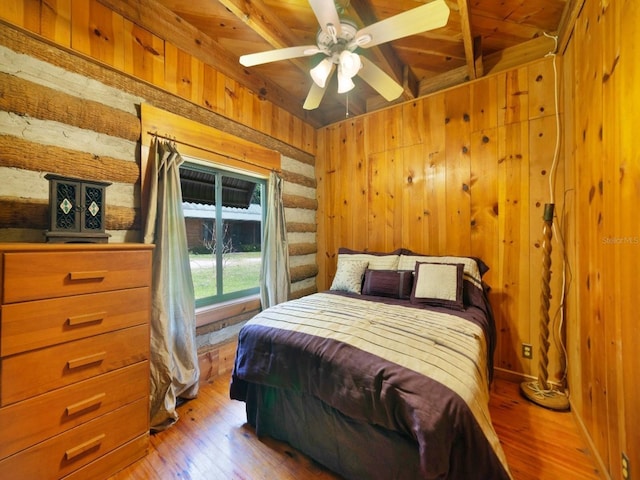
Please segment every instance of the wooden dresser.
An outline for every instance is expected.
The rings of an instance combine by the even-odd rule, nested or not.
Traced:
[[[151,246],[139,244],[0,244],[0,479],[99,479],[108,477],[146,454],[149,441],[149,338],[151,263]]]

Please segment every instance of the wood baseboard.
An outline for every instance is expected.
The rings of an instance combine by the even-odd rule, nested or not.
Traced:
[[[604,480],[612,480],[612,476],[595,446],[593,441],[587,430],[582,418],[574,407],[571,397],[569,397],[569,402],[573,418],[576,424],[579,433],[586,445],[595,461],[597,467],[602,475]]]
[[[518,383],[536,381],[537,377],[509,370],[496,367],[494,370],[494,377],[497,378],[514,383]],[[557,382],[549,381],[549,385],[554,386],[552,387],[560,388],[560,386]]]
[[[496,367],[494,369],[494,377],[497,378],[514,383],[520,383],[526,381],[530,381],[535,380],[535,377],[521,373]]]

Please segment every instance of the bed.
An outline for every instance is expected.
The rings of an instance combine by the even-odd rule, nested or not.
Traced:
[[[251,319],[240,331],[229,396],[246,403],[247,419],[259,435],[284,440],[346,479],[406,479],[499,480],[511,478],[500,443],[491,423],[488,403],[496,332],[482,277],[487,268],[482,261],[469,257],[437,257],[420,255],[404,250],[388,253],[370,253],[339,249],[337,271],[331,289],[268,308]]]

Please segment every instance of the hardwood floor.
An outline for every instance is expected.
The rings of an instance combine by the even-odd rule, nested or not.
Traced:
[[[557,412],[540,407],[523,398],[519,392],[519,384],[497,379],[493,382],[490,403],[490,411],[494,427],[501,441],[514,480],[596,480],[604,477],[599,474],[596,464],[591,454],[578,430],[571,412]]]
[[[252,428],[245,424],[244,403],[229,400],[228,392],[229,374],[201,387],[198,398],[179,406],[180,419],[172,428],[151,437],[151,450],[147,457],[115,475],[111,480],[182,479],[223,480],[284,480],[291,479],[338,480],[338,477],[286,444],[269,439],[258,439]],[[577,430],[571,413],[550,411],[532,404],[520,396],[517,384],[498,379],[493,383],[490,407],[493,421],[504,448],[514,480],[587,480],[600,478],[593,460]]]

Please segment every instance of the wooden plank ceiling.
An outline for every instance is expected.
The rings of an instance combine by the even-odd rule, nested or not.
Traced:
[[[451,11],[447,25],[438,29],[392,41],[357,53],[364,55],[403,86],[403,93],[397,101],[404,101],[542,57],[555,48],[554,40],[546,37],[545,33],[560,37],[568,35],[563,28],[579,0],[445,0]],[[244,83],[254,91],[257,84],[264,85],[261,94],[318,127],[344,119],[347,114],[354,116],[390,105],[378,93],[358,77],[354,78],[355,88],[347,94],[338,94],[334,74],[319,108],[309,111],[301,110],[312,82],[308,71],[323,58],[324,54],[244,68],[228,59],[237,59],[242,55],[286,47],[316,44],[318,22],[307,0],[162,0],[156,1],[211,39],[218,52],[212,53],[226,60],[215,67],[235,79],[245,79]],[[422,0],[335,0],[340,16],[353,20],[360,28],[427,3]]]

